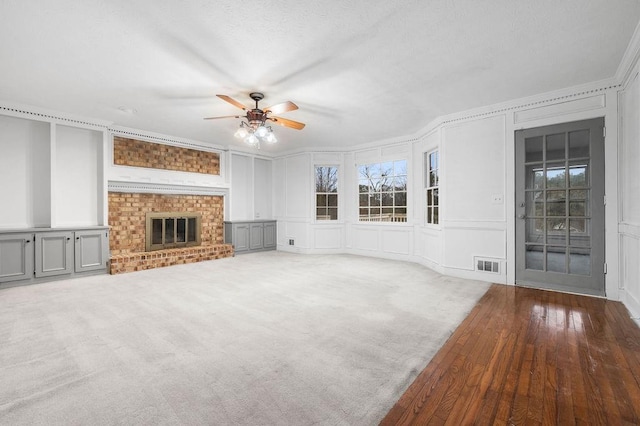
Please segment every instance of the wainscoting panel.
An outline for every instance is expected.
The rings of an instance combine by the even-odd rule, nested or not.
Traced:
[[[412,230],[388,230],[385,229],[381,230],[382,250],[386,253],[391,253],[395,254],[408,255],[411,253],[412,239]]]
[[[455,227],[447,227],[444,231],[445,235],[444,256],[443,263],[445,267],[469,270],[474,270],[474,256],[501,259],[506,259],[506,230],[487,227],[482,229],[479,223],[477,228],[465,227],[453,228]]]
[[[620,236],[621,269],[620,280],[620,286],[623,290],[623,297],[625,304],[635,318],[640,317],[640,265],[638,261],[640,258],[640,235],[622,234]]]
[[[415,238],[414,244],[415,248],[415,255],[422,259],[426,260],[431,263],[440,265],[442,262],[442,231],[434,229],[423,228],[414,232]]]
[[[379,240],[380,238],[378,229],[364,228],[353,227],[351,231],[352,241],[352,248],[357,250],[374,251],[374,252],[379,250]]]
[[[313,231],[314,239],[314,249],[342,249],[343,233],[343,226],[319,226],[321,225],[315,227]]]

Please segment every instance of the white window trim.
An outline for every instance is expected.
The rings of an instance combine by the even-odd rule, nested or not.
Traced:
[[[409,227],[413,226],[411,223],[411,194],[410,185],[411,181],[410,168],[411,165],[410,158],[393,156],[395,157],[372,158],[372,159],[355,163],[354,174],[355,172],[355,216],[353,226],[374,226]],[[396,162],[398,161],[405,161],[407,170],[406,179],[407,179],[406,200],[406,221],[402,222],[367,221],[361,221],[359,211],[360,209],[359,198],[360,165],[380,164],[390,162]]]
[[[422,196],[423,202],[423,214],[422,219],[426,227],[437,229],[441,229],[442,225],[442,187],[441,183],[442,171],[442,153],[439,147],[423,152],[423,163],[425,172],[423,176],[424,181],[423,184]],[[428,222],[428,202],[427,197],[428,189],[438,188],[438,224],[434,223]],[[431,154],[438,153],[438,186],[430,186],[429,176],[430,176],[431,167],[429,159]]]
[[[329,224],[333,225],[343,222],[342,215],[343,217],[342,198],[342,169],[340,164],[332,163],[318,163],[313,165],[313,176],[312,180],[313,188],[312,206],[313,204],[312,212],[313,222],[316,224]],[[332,219],[322,220],[317,219],[316,180],[316,169],[319,167],[334,167],[337,171],[337,220]]]

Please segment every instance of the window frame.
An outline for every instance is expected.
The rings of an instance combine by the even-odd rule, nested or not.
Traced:
[[[356,223],[359,225],[392,226],[408,226],[409,218],[409,160],[406,158],[397,158],[379,158],[375,160],[355,164],[356,182]],[[373,170],[374,176],[370,176],[364,179],[362,173],[362,167],[369,167]],[[383,174],[384,164],[392,164],[392,171],[390,175]],[[397,178],[404,179],[404,190],[398,190],[396,182]],[[404,200],[404,205],[396,205],[397,194],[403,194]],[[372,206],[371,202],[371,198],[376,196],[380,199],[379,207]],[[403,162],[403,173],[396,172],[396,163]],[[371,181],[367,185],[369,191],[363,192],[362,183],[367,180]],[[379,186],[378,190],[372,192],[371,189],[374,183],[372,182],[375,178],[379,178],[374,184]],[[368,197],[366,207],[361,204],[363,195]],[[365,215],[361,214],[363,209],[368,211],[366,220],[361,220]],[[375,176],[375,170],[381,171],[381,176]],[[379,209],[378,213],[372,215],[372,209]],[[396,213],[396,209],[403,209],[405,213]],[[390,184],[388,180],[383,182],[382,178],[390,178]],[[389,215],[389,220],[384,220],[385,215]],[[385,199],[392,203],[385,205]],[[384,212],[386,211],[392,210],[389,214]],[[377,216],[380,220],[375,220]],[[405,220],[395,220],[400,218]]]
[[[314,200],[313,204],[314,208],[314,222],[319,223],[335,223],[340,221],[341,211],[340,206],[341,202],[340,191],[340,164],[323,164],[314,164],[313,170]],[[318,192],[317,181],[317,170],[320,168],[334,168],[336,175],[335,192]],[[329,219],[318,219],[318,209],[321,208],[327,209],[327,214],[330,209],[335,209],[336,219],[331,219],[329,214]],[[320,207],[318,205],[318,195],[323,195],[327,196],[327,201],[325,205]],[[336,199],[336,206],[330,206],[329,200],[329,195],[335,195]]]
[[[424,153],[424,168],[425,172],[424,177],[424,192],[425,200],[424,204],[425,210],[424,219],[427,226],[441,227],[441,211],[442,206],[440,200],[441,196],[440,192],[441,186],[441,157],[439,147]],[[432,155],[436,155],[436,160],[435,167],[432,167]],[[435,178],[432,182],[432,173]]]

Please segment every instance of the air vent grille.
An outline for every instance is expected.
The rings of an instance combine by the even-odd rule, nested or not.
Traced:
[[[482,271],[496,273],[500,273],[500,262],[495,260],[487,259],[482,259],[476,258],[476,267],[478,271]]]

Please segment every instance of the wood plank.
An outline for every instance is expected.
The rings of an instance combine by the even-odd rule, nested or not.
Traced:
[[[501,285],[493,285],[383,420],[381,425],[468,424],[640,424],[640,330],[621,303],[596,298]]]

